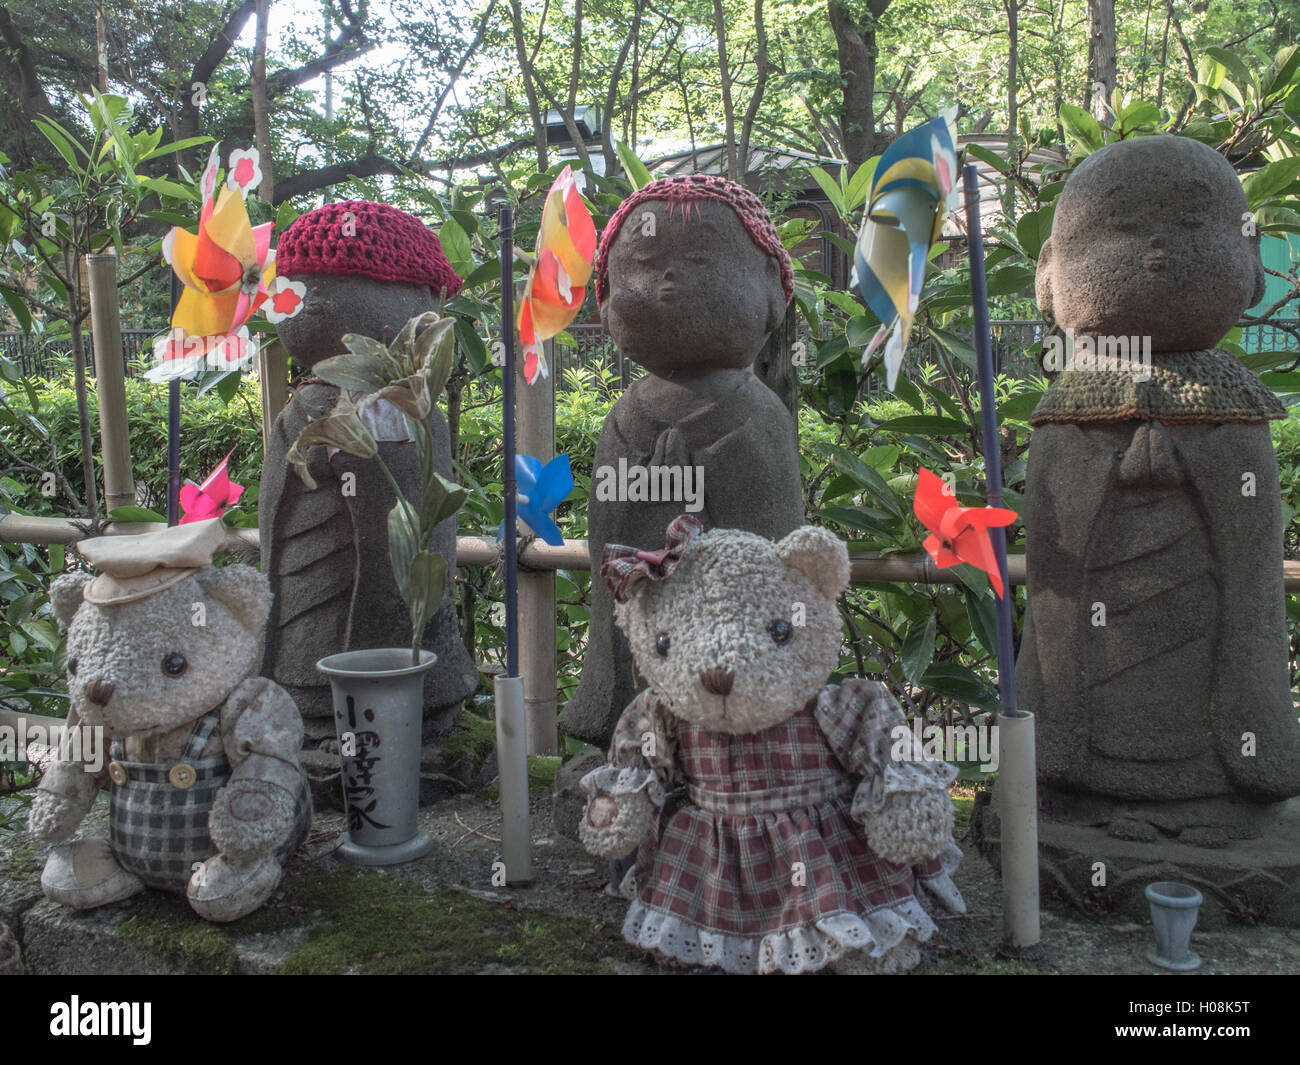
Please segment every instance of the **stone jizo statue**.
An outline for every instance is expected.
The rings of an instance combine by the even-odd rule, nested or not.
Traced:
[[[725,526],[779,539],[804,523],[794,420],[777,395],[753,374],[752,365],[769,334],[782,322],[794,288],[790,261],[760,200],[745,188],[716,176],[690,175],[652,181],[623,202],[602,235],[596,266],[601,319],[624,355],[650,371],[627,390],[608,415],[598,441],[589,512],[589,540],[593,571],[597,573],[606,543],[620,543],[652,550],[662,546],[663,529],[693,501],[668,498],[672,491],[652,493],[648,499],[609,499],[595,487],[618,479],[599,476],[600,469],[641,466],[654,483],[690,485],[694,494],[702,482],[702,508],[692,514],[708,528]],[[641,688],[625,637],[614,628],[610,593],[601,581],[594,580],[588,650],[580,685],[559,719],[564,732],[604,748],[620,713]],[[679,476],[690,467],[694,479]]]
[[[1037,296],[1044,314],[1104,355],[1149,339],[1150,364],[1067,370],[1054,380],[1034,414],[1026,494],[1029,611],[1016,673],[1020,703],[1036,714],[1040,787],[1047,816],[1104,825],[1125,838],[1210,844],[1259,831],[1245,804],[1268,804],[1300,794],[1300,729],[1290,685],[1282,580],[1283,528],[1278,473],[1268,422],[1284,416],[1284,406],[1236,357],[1215,347],[1265,289],[1258,243],[1239,180],[1231,165],[1211,148],[1187,138],[1155,135],[1111,144],[1081,162],[1060,195],[1052,232],[1038,261]]]
[[[309,749],[335,737],[330,686],[314,665],[324,655],[354,649],[410,646],[409,619],[393,577],[388,553],[387,516],[394,503],[393,493],[375,463],[321,447],[311,450],[309,470],[320,487],[309,491],[291,469],[286,456],[304,426],[332,410],[340,391],[332,385],[311,377],[302,383],[277,419],[267,444],[260,498],[263,569],[270,577],[275,598],[267,634],[264,671],[290,691],[303,714]],[[454,295],[462,284],[443,256],[437,237],[417,218],[382,204],[344,200],[299,216],[282,237],[277,250],[278,272],[308,287],[301,312],[277,325],[278,334],[293,359],[307,367],[346,351],[340,337],[349,333],[391,341],[412,316],[437,308],[441,294]],[[424,645],[438,656],[425,681],[425,740],[451,729],[460,704],[477,686],[477,672],[460,638],[452,590],[454,567],[449,567],[447,595],[426,632]],[[408,498],[417,498],[422,483],[418,459],[403,422],[393,408],[370,423],[384,460]],[[429,416],[434,431],[438,472],[452,477],[448,425],[435,405]],[[452,517],[440,525],[429,549],[455,559],[456,521]]]

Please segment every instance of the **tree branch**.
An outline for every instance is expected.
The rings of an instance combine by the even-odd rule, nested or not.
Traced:
[[[457,64],[447,84],[439,95],[424,129],[420,137],[408,157],[407,166],[411,165],[419,156],[431,135],[442,108],[456,83],[462,75],[468,62],[481,46],[489,20],[499,0],[491,0],[480,20],[475,36]]]

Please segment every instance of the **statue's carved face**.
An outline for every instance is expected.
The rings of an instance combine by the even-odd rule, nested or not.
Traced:
[[[1239,181],[1228,162],[1210,148],[1186,138],[1161,135],[1116,143],[1093,154],[1076,169],[1059,198],[1051,236],[1039,258],[1037,286],[1040,307],[1062,327],[1093,336],[1150,336],[1156,352],[1213,347],[1262,294],[1262,266]]]
[[[738,217],[727,205],[714,201],[695,201],[680,205],[651,199],[629,214],[619,230],[608,261],[609,296],[601,307],[602,320],[623,354],[661,377],[687,376],[719,369],[740,369],[752,364],[771,331],[783,320],[786,305],[777,261],[755,246]]]
[[[391,341],[411,317],[434,309],[435,304],[430,288],[426,285],[386,282],[355,275],[295,274],[290,279],[305,284],[306,292],[300,313],[277,324],[277,334],[291,357],[300,364],[309,367],[326,358],[347,352],[340,339],[348,333]]]

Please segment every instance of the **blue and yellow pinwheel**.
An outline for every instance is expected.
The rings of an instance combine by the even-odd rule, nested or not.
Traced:
[[[573,490],[574,486],[568,454],[560,454],[544,466],[537,458],[523,454],[516,454],[517,504],[517,517],[548,544],[562,547],[563,537],[550,514]],[[504,521],[498,531],[498,538],[504,537]]]
[[[955,108],[903,135],[882,154],[867,194],[865,215],[855,250],[855,263],[851,280],[882,325],[863,355],[863,362],[883,344],[888,388],[894,387],[918,304],[930,248],[940,234],[945,212],[956,205],[958,164],[956,155]]]

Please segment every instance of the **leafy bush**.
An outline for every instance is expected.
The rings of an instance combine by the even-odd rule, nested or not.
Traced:
[[[245,513],[254,508],[263,455],[260,415],[260,394],[256,378],[246,377],[228,405],[214,389],[200,394],[193,385],[182,385],[180,432],[180,476],[200,481],[231,451],[230,476],[248,487],[238,509]],[[5,439],[17,456],[40,469],[49,467],[52,444],[58,469],[72,486],[79,489],[83,481],[75,391],[70,365],[60,369],[50,380],[33,382],[36,396],[16,389],[8,393],[8,403],[20,413],[33,415],[44,431],[27,422],[14,435],[6,425]],[[168,387],[131,376],[125,381],[128,429],[139,504],[163,513],[166,509],[168,473],[167,459]],[[37,515],[81,516],[60,496],[42,495],[40,478],[29,470],[14,474],[13,502]],[[86,383],[90,418],[97,435],[99,406],[93,378]],[[98,481],[102,484],[102,455],[97,447],[94,454]]]

